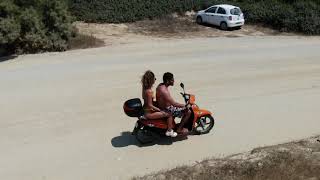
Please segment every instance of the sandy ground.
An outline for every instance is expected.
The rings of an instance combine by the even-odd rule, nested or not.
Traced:
[[[221,157],[236,153],[247,151],[256,147],[280,143],[319,134],[320,101],[320,37],[275,36],[277,37],[262,36],[264,37],[214,38],[206,38],[171,40],[149,39],[137,44],[118,45],[94,49],[70,51],[71,52],[20,56],[18,58],[0,63],[0,179],[11,180],[52,180],[123,179],[185,164],[190,164],[212,156]],[[201,136],[190,136],[185,140],[170,141],[166,139],[151,146],[141,147],[130,134],[135,122],[135,118],[129,118],[123,112],[122,107],[124,100],[141,96],[139,78],[146,69],[154,70],[159,80],[164,72],[170,71],[175,74],[177,83],[184,82],[188,91],[197,95],[197,105],[215,112],[216,125],[209,134]],[[173,94],[181,103],[180,88],[176,86],[171,89]]]

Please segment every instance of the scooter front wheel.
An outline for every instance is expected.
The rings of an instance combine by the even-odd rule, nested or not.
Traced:
[[[214,118],[210,115],[206,115],[201,117],[196,121],[196,123],[194,129],[195,133],[198,134],[205,134],[209,133],[212,128],[213,128],[214,124]]]
[[[138,141],[142,144],[145,144],[153,142],[155,139],[155,138],[151,132],[145,129],[141,128],[140,128],[136,130],[135,136]]]

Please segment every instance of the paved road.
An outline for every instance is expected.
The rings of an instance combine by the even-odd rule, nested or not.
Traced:
[[[126,179],[135,175],[140,175],[185,164],[190,164],[212,156],[219,157],[250,150],[255,147],[274,144],[306,137],[320,133],[320,39],[316,37],[281,37],[260,37],[160,40],[150,40],[142,43],[60,53],[22,56],[13,60],[0,63],[0,179],[11,180],[85,180]],[[163,72],[170,71],[174,73],[177,84],[182,81],[189,92],[196,94],[198,105],[215,112],[216,125],[211,133],[203,136],[189,136],[187,140],[170,141],[165,139],[151,146],[140,147],[130,134],[136,119],[126,117],[122,109],[123,102],[127,99],[141,96],[139,79],[146,69],[154,70],[159,81]],[[181,103],[182,99],[179,95],[180,89],[177,85],[170,90]]]

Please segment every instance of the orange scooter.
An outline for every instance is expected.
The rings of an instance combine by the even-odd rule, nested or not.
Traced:
[[[160,136],[165,136],[165,133],[168,127],[166,119],[154,119],[152,120],[143,118],[143,109],[141,101],[139,98],[131,99],[125,102],[123,107],[126,114],[131,117],[139,117],[135,125],[134,129],[132,133],[140,143],[144,144],[153,142],[157,138]],[[209,110],[200,109],[198,105],[195,104],[195,95],[185,93],[184,85],[182,82],[180,85],[184,91],[180,93],[184,99],[186,104],[186,108],[189,108],[191,111],[191,115],[184,127],[191,131],[195,134],[205,134],[210,132],[214,125],[214,118],[211,116],[213,115]],[[175,131],[179,124],[174,123],[173,123]]]

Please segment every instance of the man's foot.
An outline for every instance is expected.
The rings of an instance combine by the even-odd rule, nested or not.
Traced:
[[[172,137],[176,137],[178,134],[171,129],[171,130],[166,131],[165,135],[168,136]]]
[[[188,129],[184,128],[180,129],[177,129],[177,133],[180,134],[187,134],[189,132]]]

